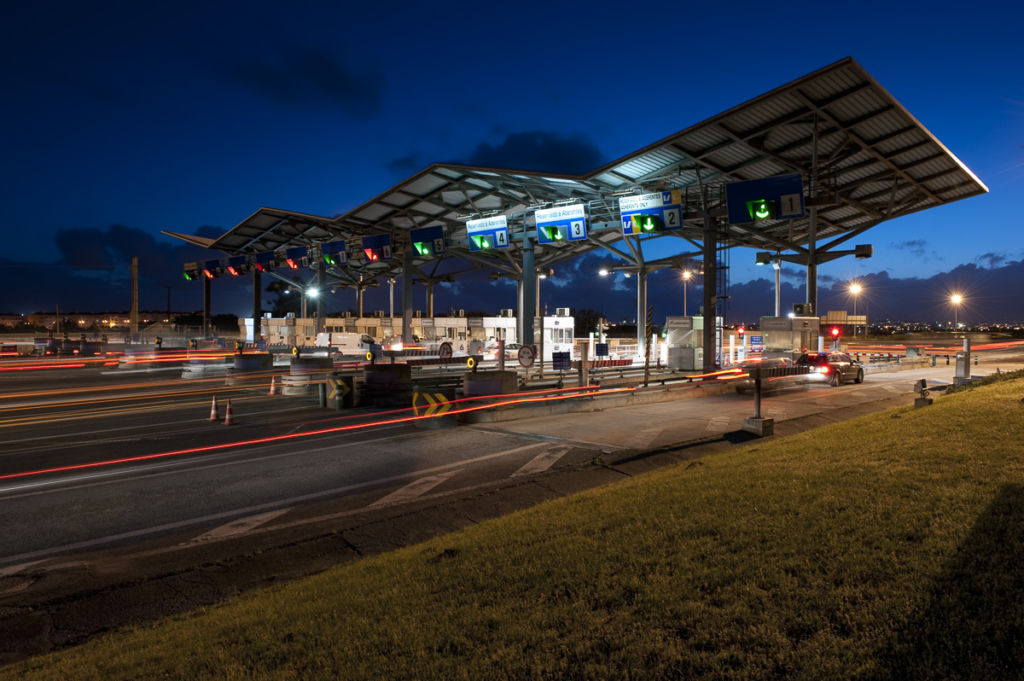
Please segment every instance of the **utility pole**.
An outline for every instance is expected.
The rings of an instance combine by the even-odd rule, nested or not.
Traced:
[[[133,256],[131,263],[132,289],[132,295],[130,319],[130,332],[133,340],[136,340],[139,332],[138,282],[138,256]]]

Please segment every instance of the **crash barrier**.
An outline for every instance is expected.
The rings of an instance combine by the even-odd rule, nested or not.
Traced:
[[[327,374],[333,370],[333,361],[328,357],[294,357],[289,368],[289,374],[282,376],[282,394],[287,395],[300,395],[312,393],[318,384],[323,383]]]
[[[364,379],[359,400],[359,406],[398,407],[408,407],[412,398],[412,390],[411,367],[407,364],[384,364],[364,367]]]

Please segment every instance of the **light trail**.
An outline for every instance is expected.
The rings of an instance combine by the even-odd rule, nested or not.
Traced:
[[[196,454],[230,449],[240,447],[279,442],[335,433],[406,423],[491,409],[499,407],[579,398],[588,396],[635,392],[636,388],[628,387],[583,392],[578,394],[561,394],[543,397],[532,397],[524,399],[512,399],[453,410],[440,414],[413,416],[331,427],[312,431],[271,436],[244,441],[225,443],[122,458],[0,475],[0,480],[15,479],[64,472],[81,470],[128,463],[134,463],[190,454]],[[496,396],[480,396],[492,399]],[[479,398],[464,398],[462,401]]]

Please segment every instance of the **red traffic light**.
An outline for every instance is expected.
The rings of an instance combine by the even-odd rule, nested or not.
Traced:
[[[839,327],[832,327],[831,329],[831,333],[832,337],[837,339],[840,335],[841,331]]]
[[[739,327],[737,330],[738,335],[741,337],[745,334],[745,328],[743,327]]]

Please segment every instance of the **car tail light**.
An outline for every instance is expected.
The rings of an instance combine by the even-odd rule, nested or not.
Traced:
[[[819,373],[824,374],[828,374],[831,368],[827,365],[823,365],[818,368]]]

